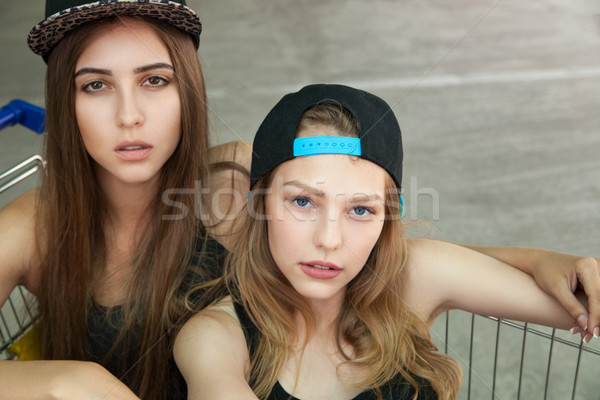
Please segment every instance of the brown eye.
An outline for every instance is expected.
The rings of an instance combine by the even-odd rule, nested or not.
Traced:
[[[167,80],[159,76],[151,76],[144,82],[144,86],[145,85],[153,87],[159,87],[164,86],[168,84]]]
[[[106,86],[103,82],[99,81],[94,81],[87,83],[83,88],[84,91],[94,92],[99,91],[105,88]]]

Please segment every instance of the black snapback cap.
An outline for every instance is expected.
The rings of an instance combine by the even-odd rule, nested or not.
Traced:
[[[392,177],[398,189],[401,189],[403,152],[400,127],[392,110],[384,100],[370,93],[343,85],[327,84],[316,84],[304,87],[300,91],[288,94],[281,99],[268,114],[260,126],[254,139],[252,160],[250,190],[254,187],[257,181],[279,165],[298,156],[320,154],[345,154],[359,156],[384,168]],[[302,114],[312,106],[329,103],[340,105],[354,116],[359,125],[359,139],[338,137],[324,137],[296,139],[296,131]]]

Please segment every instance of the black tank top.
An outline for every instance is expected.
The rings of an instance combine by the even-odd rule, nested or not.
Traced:
[[[245,337],[249,352],[250,360],[254,357],[256,347],[260,339],[260,332],[242,305],[238,303],[234,303],[235,310],[241,325]],[[393,379],[385,385],[380,388],[383,400],[412,400],[415,393],[414,388],[399,374],[395,379]],[[437,400],[438,396],[427,381],[418,377],[414,377],[419,385],[419,400]],[[286,392],[279,382],[276,383],[266,400],[300,400]],[[379,398],[375,390],[371,389],[360,393],[351,400],[378,400]]]
[[[139,382],[132,382],[126,371],[142,358],[136,343],[131,346],[128,352],[124,352],[124,345],[117,348],[113,356],[107,361],[105,359],[120,331],[122,320],[119,306],[109,308],[98,305],[93,305],[88,309],[87,328],[88,349],[91,361],[101,364],[111,373],[122,381],[135,392]],[[184,278],[179,290],[180,295],[184,295],[193,287],[209,279],[213,279],[221,275],[227,250],[212,238],[198,240],[196,246],[197,253],[192,264],[203,266],[201,270],[190,269]],[[168,400],[187,400],[187,385],[172,356],[164,368],[168,368],[170,376],[168,394]],[[202,293],[195,293],[192,302],[200,300]],[[164,340],[171,340],[168,331]]]

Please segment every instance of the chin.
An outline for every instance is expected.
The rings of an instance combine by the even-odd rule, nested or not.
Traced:
[[[149,171],[145,170],[146,171],[132,171],[128,173],[127,172],[120,176],[121,180],[125,183],[132,184],[145,184],[154,181],[156,181],[158,177],[158,173],[153,171]]]
[[[329,288],[325,289],[321,287],[318,288],[314,287],[302,287],[295,290],[303,297],[307,300],[312,301],[323,301],[330,300],[338,296],[340,292],[340,288]]]

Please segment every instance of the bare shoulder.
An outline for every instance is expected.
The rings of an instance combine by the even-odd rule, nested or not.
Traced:
[[[210,148],[208,154],[208,160],[209,164],[214,164],[224,162],[234,162],[245,168],[248,172],[250,168],[252,153],[252,144],[244,141],[234,141],[215,146]]]
[[[17,198],[0,210],[0,253],[3,257],[0,261],[0,302],[3,303],[10,292],[17,285],[26,285],[30,291],[34,289],[37,273],[36,267],[37,263],[33,262],[35,253],[35,215],[37,190],[31,190]]]
[[[249,187],[249,176],[251,164],[252,152],[252,144],[240,141],[235,141],[216,146],[209,149],[208,162],[209,160],[211,179],[211,190],[222,192],[233,189],[234,194],[241,194],[242,199],[245,200]]]
[[[208,336],[224,334],[228,336],[237,337],[236,333],[242,333],[241,339],[243,339],[243,333],[238,321],[236,319],[233,303],[230,297],[228,297],[201,311],[192,317],[184,324],[177,337],[177,342],[184,345],[184,340],[189,341],[193,341],[200,336]]]
[[[479,314],[530,322],[560,328],[570,327],[572,321],[570,317],[554,299],[537,286],[533,277],[520,270],[489,256],[456,244],[442,241],[422,239],[410,242],[408,246],[406,300],[421,318],[431,324],[441,312],[451,309],[458,309]]]
[[[427,239],[407,239],[407,262],[406,267],[408,271],[409,277],[418,277],[427,274],[431,268],[435,268],[435,264],[441,260],[443,253],[448,250],[443,248],[443,242]]]
[[[405,298],[407,302],[418,316],[425,321],[432,324],[439,314],[447,308],[449,286],[454,279],[453,275],[459,271],[454,267],[459,264],[469,250],[448,242],[430,239],[407,239],[407,246],[408,255],[406,266],[406,276],[407,280]]]
[[[409,249],[409,256],[411,252],[418,253],[420,257],[432,255],[432,252],[442,252],[444,253],[458,251],[465,248],[460,246],[453,243],[440,240],[424,238],[412,238],[407,240],[407,245]]]
[[[190,398],[200,399],[223,398],[234,398],[238,399],[255,398],[247,382],[249,363],[249,356],[244,335],[242,330],[234,315],[229,312],[228,307],[234,308],[231,303],[221,302],[202,311],[188,320],[180,331],[175,341],[174,350],[174,357],[177,364],[188,385]]]
[[[446,264],[451,261],[458,260],[477,253],[473,251],[453,243],[440,240],[421,238],[419,239],[407,239],[407,246],[408,252],[407,267],[411,270],[415,270],[418,272],[427,272],[431,268],[436,269],[439,273],[439,268],[442,264]]]
[[[31,214],[35,210],[35,206],[36,200],[38,193],[38,189],[33,189],[26,192],[9,203],[4,208],[0,210],[0,216],[4,217],[9,216],[15,214],[21,217],[25,217]]]
[[[186,322],[178,334],[175,343],[174,352],[175,358],[178,364],[202,365],[208,362],[214,362],[224,355],[230,354],[236,356],[237,360],[248,360],[248,353],[244,335],[239,323],[227,308],[229,307],[235,313],[232,302],[228,299],[201,311]],[[210,355],[218,355],[217,358],[210,357]]]
[[[234,240],[233,233],[238,228],[236,224],[240,212],[246,205],[250,182],[249,175],[252,152],[252,145],[246,142],[237,141],[215,146],[209,150],[210,176],[210,184],[208,200],[202,210],[207,222],[206,226],[209,233],[226,247],[230,247]]]

